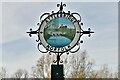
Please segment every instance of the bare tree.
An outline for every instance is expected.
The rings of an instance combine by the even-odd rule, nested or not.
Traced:
[[[42,56],[37,62],[36,66],[32,67],[32,74],[31,72],[32,77],[37,78],[44,78],[44,57]]]
[[[75,54],[70,54],[66,56],[66,55],[61,56],[62,61],[63,59],[64,68],[65,78],[118,78],[118,72],[113,73],[109,70],[108,65],[105,64],[100,67],[102,68],[98,70],[94,70],[93,68],[94,64],[94,60],[89,59],[88,55],[87,57],[87,52],[85,51],[81,52],[79,52]],[[32,74],[31,72],[32,78],[50,78],[51,72],[51,64],[54,64],[53,61],[56,60],[56,55],[54,54],[50,55],[48,54],[44,54],[46,55],[42,55],[37,62],[36,66],[32,67]],[[18,80],[22,78],[24,78],[25,79],[29,77],[29,74],[27,70],[19,69],[13,74],[12,78],[17,78],[14,80]],[[5,78],[7,77],[7,73],[5,68],[2,67],[0,73],[0,79]]]
[[[31,74],[33,78],[50,78],[51,76],[50,77],[51,73],[51,65],[53,62],[54,59],[55,61],[55,55],[51,55],[47,54],[46,55],[42,55],[37,62],[36,66],[32,67],[32,73]]]
[[[22,70],[24,71],[23,78],[28,78],[29,76],[29,74],[27,70]]]
[[[60,58],[64,60],[63,62],[64,66],[65,77],[69,77],[68,78],[71,76],[73,78],[84,78],[90,76],[90,74],[92,71],[93,62],[92,61],[88,61],[87,58],[86,51],[82,51],[84,52],[77,53],[75,56],[75,54],[71,55],[68,57],[67,56]],[[52,63],[53,65],[53,60],[55,60],[55,55],[50,56],[48,53],[47,55],[43,55],[37,62],[37,65],[33,67],[32,68],[32,76],[35,78],[50,78],[51,70],[50,66],[51,66]]]
[[[71,75],[69,75],[73,78],[84,78],[88,77],[89,78],[93,72],[93,68],[92,70],[93,64],[94,64],[92,60],[90,60],[92,61],[88,60],[88,57],[86,51],[82,51],[84,52],[80,52],[75,55],[74,53],[71,58],[69,60],[70,63],[68,63],[72,65],[70,65],[71,67]]]
[[[102,68],[97,71],[98,73],[97,78],[118,78],[118,74],[119,76],[118,71],[113,71],[112,73],[111,69],[110,71],[108,66],[109,65],[105,64],[100,67]]]
[[[27,70],[19,69],[13,74],[13,78],[15,78],[19,80],[19,79],[24,78],[25,79],[29,77],[28,71]]]
[[[103,74],[99,74],[102,76],[99,77],[104,78],[108,78],[109,77],[109,73],[108,66],[109,65],[105,64],[101,67],[103,68],[99,71]]]
[[[7,76],[6,69],[2,67],[0,73],[0,80],[3,78],[7,78],[5,77]]]
[[[94,70],[93,67],[95,62],[93,61],[95,60],[89,59],[89,58],[86,51],[81,51],[75,54],[70,54],[67,56],[64,55],[64,56],[60,58],[63,60],[64,68],[65,78],[111,78],[115,75],[112,72],[111,73],[108,67],[108,65],[102,65],[102,66],[100,70]],[[42,56],[41,57],[37,62],[36,67],[35,65],[32,69],[32,76],[35,78],[50,78],[51,70],[51,64],[53,64],[53,59],[54,61],[56,56],[55,55],[51,55],[47,54]]]

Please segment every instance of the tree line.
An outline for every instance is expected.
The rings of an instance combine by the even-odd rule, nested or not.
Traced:
[[[79,51],[78,53],[74,54],[64,55],[61,57],[63,61],[64,67],[64,72],[65,78],[118,78],[118,72],[112,72],[110,71],[108,66],[107,64],[103,64],[99,70],[94,70],[94,67],[95,61],[91,59],[89,59],[89,56],[88,56],[86,51],[81,51],[81,52]],[[56,64],[52,62],[57,59],[55,54],[49,55],[50,54],[45,54],[41,56],[37,61],[36,65],[31,68],[31,73],[28,73],[28,71],[23,69],[19,69],[11,76],[8,74],[7,73],[6,69],[2,67],[0,73],[0,79],[3,78],[7,78],[9,76],[12,78],[20,78],[18,79],[23,78],[50,78],[51,76],[51,64]]]

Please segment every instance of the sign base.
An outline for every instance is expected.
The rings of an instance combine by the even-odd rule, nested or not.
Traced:
[[[64,74],[63,69],[63,65],[51,65],[51,80],[64,80]]]

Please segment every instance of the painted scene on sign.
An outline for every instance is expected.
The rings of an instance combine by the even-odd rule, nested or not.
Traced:
[[[59,48],[62,47],[66,46],[71,43],[74,38],[76,31],[74,26],[72,22],[68,19],[61,17],[57,18],[56,18],[48,22],[44,29],[44,37],[47,43],[51,46]]]

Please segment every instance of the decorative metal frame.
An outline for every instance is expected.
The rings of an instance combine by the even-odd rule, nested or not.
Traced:
[[[58,66],[59,64],[59,62],[63,62],[64,61],[60,61],[60,56],[64,53],[68,53],[66,54],[73,53],[77,52],[80,48],[80,43],[83,43],[82,39],[81,41],[80,39],[83,34],[88,34],[89,38],[91,35],[91,33],[95,33],[89,28],[88,27],[88,31],[84,31],[81,27],[83,24],[81,21],[81,15],[78,13],[71,13],[70,11],[66,12],[63,11],[63,7],[66,7],[66,4],[62,4],[62,1],[61,4],[57,4],[57,7],[59,7],[59,11],[55,13],[56,12],[52,11],[52,14],[48,13],[44,13],[40,18],[40,23],[38,23],[36,24],[40,27],[35,31],[32,31],[32,29],[30,29],[30,32],[27,32],[31,38],[32,34],[36,34],[38,37],[39,38],[35,41],[39,43],[38,44],[37,47],[40,52],[45,53],[50,53],[48,54],[55,53],[57,56],[57,60],[52,62],[57,62]],[[57,50],[56,51],[56,47],[51,46],[47,44],[47,43],[44,39],[43,32],[44,34],[44,28],[47,23],[48,22],[54,18],[58,18],[56,17],[64,17],[70,20],[74,25],[76,29],[76,33],[73,41],[70,43],[72,45],[68,45]],[[42,46],[47,50],[43,51],[40,49],[40,46]],[[78,48],[74,51],[71,50],[76,46],[78,46]],[[77,18],[73,15],[77,15],[79,17],[78,21]],[[42,18],[45,16],[47,15],[47,16],[46,18]]]

